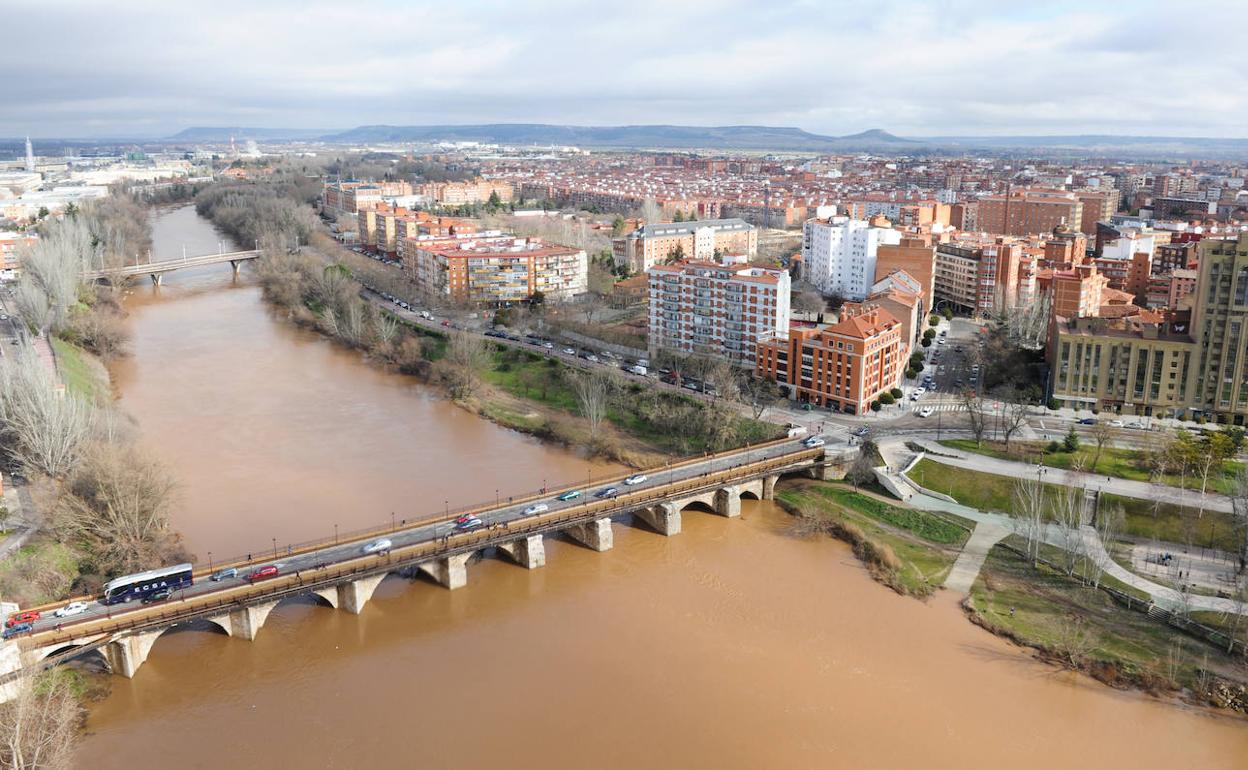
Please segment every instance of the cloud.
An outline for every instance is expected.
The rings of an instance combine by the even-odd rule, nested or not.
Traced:
[[[1209,0],[1184,6],[1182,14],[1160,2],[998,2],[991,0],[832,2],[817,0],[635,0],[621,5],[571,0],[349,3],[219,0],[208,5],[120,0],[105,4],[59,0],[16,0],[5,10],[11,29],[38,29],[39,34],[8,36],[0,60],[8,73],[0,135],[164,135],[191,125],[245,125],[342,128],[371,123],[542,122],[601,125],[646,123],[794,125],[817,133],[844,134],[878,126],[903,135],[1067,133],[1242,135],[1248,122],[1248,95],[1242,88],[1242,46],[1236,37],[1248,24],[1248,6],[1233,0]]]

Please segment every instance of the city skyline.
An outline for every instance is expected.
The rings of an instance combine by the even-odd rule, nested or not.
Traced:
[[[1226,87],[1236,74],[1235,31],[1248,21],[1248,8],[1218,0],[1201,3],[1201,13],[1166,14],[1167,6],[1147,2],[1128,18],[1108,3],[1023,4],[1003,10],[983,1],[959,0],[935,6],[899,1],[868,9],[845,4],[743,2],[659,4],[646,1],[623,8],[593,8],[571,1],[520,7],[487,2],[438,7],[429,4],[381,3],[365,12],[333,4],[266,3],[262,8],[225,1],[189,23],[182,10],[133,2],[109,6],[109,18],[124,21],[99,35],[106,18],[86,3],[18,3],[10,12],[34,29],[56,29],[61,54],[48,58],[40,35],[11,41],[0,61],[23,77],[14,78],[0,136],[163,137],[193,125],[344,129],[363,124],[553,123],[575,125],[786,125],[836,137],[879,126],[900,136],[956,136],[1106,134],[1140,136],[1237,137],[1248,122],[1248,98]],[[1163,18],[1168,35],[1154,34]]]

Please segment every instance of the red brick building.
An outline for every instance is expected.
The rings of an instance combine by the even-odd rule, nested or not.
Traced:
[[[759,344],[756,365],[757,376],[773,380],[787,387],[791,398],[851,414],[860,414],[870,410],[870,405],[880,394],[898,386],[905,363],[906,346],[902,323],[887,311],[875,305],[868,304],[857,308],[847,308],[840,322],[821,328],[791,328],[787,339],[775,339]]]

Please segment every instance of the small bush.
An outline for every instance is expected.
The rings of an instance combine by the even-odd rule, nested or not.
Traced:
[[[894,399],[899,399],[903,397],[903,391],[899,388],[893,387],[889,392]]]
[[[877,412],[881,410],[882,406],[880,400],[877,399],[871,403],[870,407],[872,411]]]
[[[886,392],[881,394],[877,402],[876,403],[887,405],[891,405],[895,403],[896,399],[891,392]]]

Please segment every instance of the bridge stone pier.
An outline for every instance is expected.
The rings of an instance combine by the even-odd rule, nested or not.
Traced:
[[[334,605],[354,614],[360,614],[364,606],[371,598],[377,587],[384,578],[386,573],[379,573],[341,584],[336,587],[337,601]]]
[[[667,536],[672,536],[681,533],[682,516],[679,508],[671,503],[661,503],[654,506],[635,511],[634,515],[643,521],[660,534]]]
[[[610,517],[595,520],[582,524],[574,525],[564,530],[569,536],[592,550],[604,552],[613,548],[613,534]]]
[[[445,588],[454,589],[464,587],[467,582],[466,564],[472,553],[461,553],[419,564],[418,569],[431,577]]]
[[[129,678],[133,678],[138,669],[146,660],[154,643],[165,629],[137,633],[109,643],[103,647],[103,654],[110,668],[113,672]]]
[[[498,545],[499,550],[506,554],[516,563],[529,569],[533,569],[544,566],[546,562],[543,537],[539,534],[530,536],[508,543]]]

